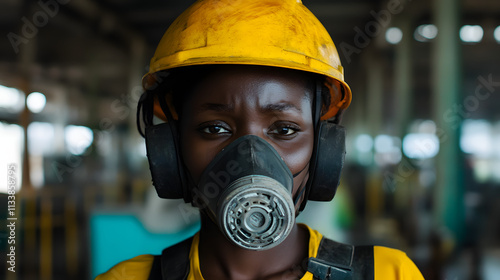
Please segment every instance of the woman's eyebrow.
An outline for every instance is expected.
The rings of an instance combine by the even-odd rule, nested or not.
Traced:
[[[289,103],[277,103],[275,104],[268,104],[260,107],[260,110],[264,112],[276,112],[276,111],[280,112],[289,110],[293,110],[297,111],[301,113],[302,112],[301,108],[298,107],[293,104]]]
[[[277,103],[273,104],[267,104],[260,107],[259,110],[263,112],[276,112],[276,111],[280,112],[290,110],[294,110],[300,112],[302,112],[301,108],[298,107],[293,104],[289,103]],[[201,105],[201,110],[206,111],[229,112],[235,111],[234,110],[234,106],[231,104],[208,103],[207,103],[205,103]]]
[[[201,105],[201,109],[207,111],[227,112],[231,112],[234,111],[234,106],[231,104],[227,104],[209,103],[205,103]]]

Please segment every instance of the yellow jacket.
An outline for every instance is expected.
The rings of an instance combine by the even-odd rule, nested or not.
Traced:
[[[374,280],[417,280],[424,279],[420,272],[413,262],[409,259],[405,253],[399,250],[378,246],[374,246]],[[152,265],[154,257],[153,255],[141,255],[134,258],[119,263],[105,273],[97,276],[96,280],[144,280],[148,279]],[[189,256],[190,262],[190,271],[187,280],[204,280],[200,268],[198,250],[199,238],[199,234],[196,234],[192,243]],[[316,257],[322,236],[319,232],[307,227],[310,233],[309,248],[309,257]],[[300,280],[313,280],[313,276],[310,272],[306,272]]]

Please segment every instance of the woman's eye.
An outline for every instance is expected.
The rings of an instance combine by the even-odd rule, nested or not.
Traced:
[[[290,126],[279,126],[270,131],[272,134],[276,134],[280,136],[290,136],[296,134],[299,130],[300,129]]]
[[[213,125],[205,127],[199,130],[201,131],[201,132],[209,134],[219,134],[226,133],[230,132],[230,131],[221,126],[217,125]]]
[[[297,132],[293,129],[289,127],[282,127],[284,128],[279,128],[277,129],[277,133],[281,135],[290,135],[295,133]]]

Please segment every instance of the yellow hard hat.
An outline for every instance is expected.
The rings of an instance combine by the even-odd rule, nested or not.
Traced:
[[[299,70],[326,75],[325,84],[330,89],[331,99],[330,107],[321,119],[327,119],[336,115],[338,111],[349,106],[351,99],[351,90],[344,80],[343,70],[337,50],[329,34],[316,17],[298,0],[199,0],[180,15],[168,29],[161,40],[151,61],[149,72],[143,77],[143,85],[146,90],[158,80],[154,73],[173,68],[196,65],[219,64],[238,64],[272,66]],[[160,106],[155,101],[155,114],[164,118]]]

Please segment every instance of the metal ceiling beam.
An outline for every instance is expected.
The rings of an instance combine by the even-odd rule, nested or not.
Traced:
[[[105,34],[112,33],[118,35],[126,41],[131,42],[135,40],[144,40],[140,33],[133,29],[126,23],[121,20],[121,16],[110,11],[106,10],[91,0],[81,0],[77,1],[71,1],[66,5],[70,8],[76,11],[89,21],[92,22],[99,22],[100,31]]]
[[[345,3],[346,2],[316,3],[306,4],[305,6],[314,14],[320,19],[326,19],[331,18],[337,20],[342,18],[346,18],[350,20],[353,20],[369,16],[369,12],[377,7],[376,2],[367,2]]]

